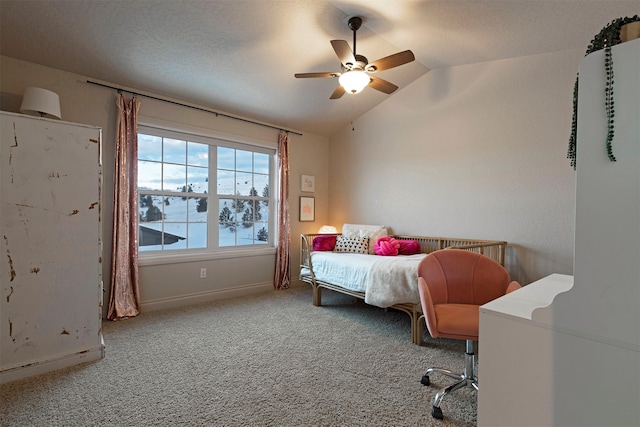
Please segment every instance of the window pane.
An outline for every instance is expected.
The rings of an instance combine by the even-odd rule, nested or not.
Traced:
[[[254,237],[253,224],[249,224],[249,226],[245,226],[248,224],[243,224],[238,227],[237,240],[236,245],[252,245],[254,242],[253,235]]]
[[[187,223],[165,223],[163,237],[164,249],[168,250],[183,249],[187,248]]]
[[[254,153],[254,166],[253,171],[256,173],[269,174],[270,157],[269,155],[261,153]]]
[[[207,223],[191,223],[190,221],[188,229],[188,248],[207,248]]]
[[[187,166],[187,181],[192,188],[193,192],[197,193],[204,194],[208,193],[208,168]]]
[[[178,192],[188,192],[188,188],[186,184],[186,166],[181,165],[169,164],[164,163],[163,172],[163,190],[171,192],[175,191]]]
[[[141,194],[139,203],[140,217],[140,222],[152,222],[161,221],[163,217],[162,197]]]
[[[250,191],[253,187],[253,175],[250,173],[240,172],[236,172],[236,193],[243,196],[249,196],[251,195]]]
[[[218,170],[217,175],[217,194],[222,195],[235,195],[234,187],[235,189],[234,183],[235,173],[232,171]]]
[[[220,199],[219,202],[218,218],[219,224],[219,246],[235,246],[237,225],[236,218],[237,215],[236,210],[236,203],[235,199]]]
[[[236,150],[236,165],[235,169],[239,171],[252,172],[253,170],[253,153],[248,151]]]
[[[255,226],[256,233],[254,241],[254,244],[267,244],[269,235],[268,230],[268,224],[266,223],[256,223]]]
[[[252,203],[253,209],[253,213],[254,221],[259,221],[263,219],[262,204],[258,201],[253,201]]]
[[[192,205],[189,215],[189,222],[207,222],[208,198],[204,197],[202,198],[194,198],[191,203]]]
[[[167,138],[164,138],[163,153],[163,161],[171,163],[186,164],[186,141]]]
[[[233,216],[234,220],[238,222],[242,220],[242,217],[246,208],[248,201],[243,199],[234,199],[232,204]]]
[[[220,169],[235,170],[235,150],[230,148],[222,147],[217,147],[217,168]]]
[[[269,202],[267,201],[260,201],[261,211],[260,211],[262,216],[261,219],[266,223],[270,222],[269,221]]]
[[[138,188],[141,189],[160,191],[162,187],[161,181],[162,173],[162,165],[161,163],[146,161],[138,161]]]
[[[269,182],[269,175],[255,174],[253,178],[254,180],[254,187],[257,191],[257,195],[261,197],[269,197],[269,190],[268,186]]]
[[[249,201],[246,205],[245,209],[242,214],[241,223],[243,228],[248,228],[252,226],[254,221],[254,213],[250,202]]]
[[[138,134],[138,160],[147,160],[162,161],[162,138],[155,136],[140,134]]]
[[[208,167],[209,156],[208,154],[209,150],[209,146],[207,144],[188,142],[187,145],[187,164],[194,166],[199,166]]]
[[[219,247],[227,247],[236,245],[236,227],[219,224]]]
[[[157,250],[162,249],[163,233],[163,227],[162,220],[164,216],[163,212],[162,197],[145,194],[141,194],[139,204],[139,244],[140,250]]]
[[[220,224],[229,225],[235,221],[235,211],[234,213],[235,199],[219,199],[218,219]]]
[[[188,198],[184,197],[166,197],[164,204],[165,204],[164,208],[165,216],[164,218],[165,222],[187,222],[187,202]]]

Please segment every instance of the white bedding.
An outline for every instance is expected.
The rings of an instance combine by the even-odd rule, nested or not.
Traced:
[[[312,252],[311,257],[314,273],[317,279],[348,289],[365,293],[365,303],[381,307],[389,307],[395,304],[406,303],[420,304],[420,300],[417,285],[417,265],[426,254],[420,254],[405,256],[392,256],[388,257],[364,254],[324,252]]]

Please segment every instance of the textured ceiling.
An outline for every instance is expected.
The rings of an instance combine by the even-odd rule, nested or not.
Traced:
[[[398,85],[402,89],[431,69],[573,49],[585,50],[593,36],[613,19],[640,13],[640,0],[562,1],[526,0],[515,1],[389,0],[197,0],[136,0],[130,1],[64,0],[48,1],[0,0],[0,54],[80,74],[95,79],[177,99],[298,131],[330,136],[356,118],[391,96],[368,88],[356,96],[346,95],[338,100],[328,100],[337,84],[337,79],[294,79],[293,73],[340,70],[339,63],[329,43],[330,39],[343,39],[352,44],[352,33],[347,26],[348,18],[355,15],[363,17],[363,27],[357,32],[357,50],[371,61],[407,49],[414,51],[417,61],[376,74]]]

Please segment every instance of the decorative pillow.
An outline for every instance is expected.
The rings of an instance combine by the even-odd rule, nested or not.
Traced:
[[[398,253],[401,255],[410,255],[417,254],[421,253],[421,249],[419,241],[414,240],[396,240],[399,244]]]
[[[394,256],[398,255],[398,249],[400,245],[397,240],[392,237],[388,236],[383,236],[378,238],[375,244],[375,254],[385,256]]]
[[[369,238],[349,238],[342,236],[338,236],[334,250],[334,252],[347,253],[351,253],[368,254]]]
[[[312,251],[333,251],[336,245],[337,235],[322,235],[314,238],[312,245]]]
[[[345,223],[342,227],[342,235],[348,238],[367,237],[369,236],[362,236],[360,231],[373,231],[382,229],[385,227],[382,225],[373,225],[355,224],[351,224]]]
[[[386,228],[371,231],[369,230],[360,230],[360,237],[369,237],[369,248],[368,253],[374,255],[376,254],[375,247],[376,242],[380,237],[389,235]]]

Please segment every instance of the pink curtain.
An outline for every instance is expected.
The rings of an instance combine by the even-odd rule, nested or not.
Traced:
[[[138,271],[138,243],[137,239],[138,227],[137,158],[138,151],[137,140],[138,112],[140,104],[135,96],[128,104],[123,95],[119,93],[117,102],[118,106],[118,123],[115,159],[113,234],[111,272],[111,290],[107,318],[111,320],[117,320],[135,316],[140,313],[140,305]]]
[[[280,131],[278,145],[278,167],[279,189],[278,212],[278,239],[276,251],[276,266],[274,282],[274,287],[279,290],[289,288],[290,282],[290,225],[289,202],[289,161],[288,148],[289,138],[288,133]]]

